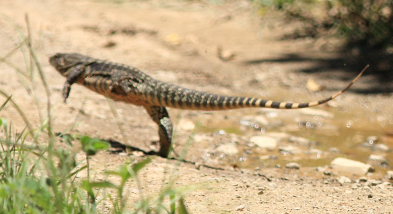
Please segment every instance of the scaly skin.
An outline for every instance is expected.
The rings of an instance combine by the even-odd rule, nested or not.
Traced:
[[[64,103],[68,97],[73,83],[78,83],[98,93],[117,101],[121,101],[144,107],[152,119],[159,126],[160,144],[160,149],[158,153],[160,156],[167,157],[170,150],[172,134],[172,123],[165,107],[183,109],[211,111],[254,107],[284,109],[292,109],[305,108],[320,105],[334,99],[349,89],[362,75],[367,68],[366,67],[342,90],[327,98],[317,101],[302,103],[280,102],[251,97],[231,96],[226,96],[203,92],[185,88],[159,81],[154,79],[136,68],[129,66],[97,59],[75,53],[59,53],[49,58],[50,64],[55,67],[58,72],[67,78],[63,90]]]

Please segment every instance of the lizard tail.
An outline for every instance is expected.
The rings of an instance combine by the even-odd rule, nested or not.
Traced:
[[[219,110],[234,109],[255,107],[281,109],[293,109],[306,108],[320,105],[329,102],[347,91],[364,73],[368,69],[369,65],[367,65],[362,70],[345,88],[336,93],[331,96],[321,100],[303,103],[281,102],[250,97],[230,96],[224,96],[213,94],[196,91],[189,89],[172,86],[168,87],[167,89],[160,98],[156,100],[160,105],[175,108],[183,109],[206,110]]]

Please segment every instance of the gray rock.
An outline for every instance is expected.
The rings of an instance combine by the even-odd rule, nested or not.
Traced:
[[[362,163],[362,162],[357,161],[344,158],[336,158],[331,162],[331,166],[335,171],[345,173],[357,175],[364,175],[368,172],[373,170],[372,169],[371,165]]]
[[[369,156],[369,160],[371,161],[384,162],[386,161],[386,158],[382,155],[372,154]]]
[[[225,135],[228,133],[224,130],[219,130],[215,133],[218,135]]]
[[[365,177],[361,177],[358,179],[358,183],[364,183],[368,181],[369,180]]]
[[[375,148],[373,149],[377,151],[381,151],[385,152],[389,151],[389,147],[385,144],[377,144],[372,148]]]
[[[329,147],[329,152],[334,153],[340,153],[340,150],[339,149],[335,147],[331,147],[330,149]]]
[[[238,208],[237,206],[235,210],[238,211],[243,211],[246,207],[244,204],[243,205],[239,205]]]
[[[289,139],[289,141],[297,144],[303,146],[310,146],[312,143],[312,141],[308,139],[301,137],[295,136],[291,136]]]
[[[273,150],[277,147],[278,141],[278,139],[272,137],[264,136],[254,136],[250,138],[250,141],[259,147],[263,149]]]
[[[280,152],[286,154],[297,154],[301,152],[301,150],[297,147],[290,145],[286,146],[283,146],[279,148]]]
[[[352,182],[351,179],[345,176],[341,176],[336,180],[342,185],[344,185],[346,183],[351,183]]]
[[[393,171],[387,171],[387,177],[389,180],[393,180]]]
[[[285,167],[289,169],[300,169],[300,164],[293,162],[289,163],[287,163]]]
[[[369,157],[369,162],[372,164],[376,165],[385,166],[385,167],[389,165],[388,161],[387,160],[383,155],[371,154]]]
[[[228,144],[223,144],[217,147],[216,151],[220,152],[224,154],[230,155],[234,155],[238,153],[239,153],[239,151],[236,145],[237,144],[231,143],[226,143]]]
[[[243,117],[240,121],[240,124],[244,126],[249,127],[256,129],[260,129],[262,127],[260,126],[265,126],[269,125],[269,121],[263,116],[261,115],[257,115],[259,116],[247,116]]]
[[[383,181],[377,180],[371,179],[373,180],[369,180],[367,183],[368,186],[376,186],[383,183],[381,182]]]

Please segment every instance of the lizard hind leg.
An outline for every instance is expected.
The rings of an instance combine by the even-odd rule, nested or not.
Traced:
[[[158,132],[160,140],[159,139],[160,144],[160,148],[158,154],[162,157],[168,157],[171,147],[172,137],[173,127],[168,113],[165,107],[155,106],[145,106],[145,108],[147,112],[155,123],[158,125]]]

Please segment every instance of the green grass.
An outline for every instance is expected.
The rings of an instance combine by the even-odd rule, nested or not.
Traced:
[[[17,104],[18,98],[10,95],[4,91],[0,90],[0,95],[6,99],[0,106],[0,112],[9,107],[15,109],[24,122],[25,128],[21,130],[16,130],[10,121],[5,118],[0,118],[0,213],[79,213],[102,213],[103,202],[111,202],[109,213],[176,213],[183,214],[188,213],[184,201],[185,189],[174,188],[174,180],[173,176],[168,184],[163,186],[159,194],[154,196],[146,197],[141,188],[141,181],[138,177],[138,173],[150,163],[151,159],[147,158],[135,163],[127,163],[114,170],[105,172],[104,176],[118,177],[118,183],[114,183],[108,180],[93,181],[90,177],[91,167],[89,163],[90,158],[99,152],[110,147],[107,142],[87,136],[66,135],[58,137],[53,132],[51,94],[44,73],[33,48],[28,18],[26,16],[27,35],[16,48],[12,50],[1,59],[0,63],[6,64],[20,74],[20,78],[25,78],[25,84],[31,84],[22,86],[27,90],[33,88],[33,76],[37,75],[45,90],[46,98],[46,116],[40,115],[41,123],[37,127],[30,121],[22,109]],[[20,69],[12,65],[7,59],[19,50],[27,54],[26,70]],[[125,185],[132,182],[139,189],[140,197],[138,203],[130,204],[126,192]],[[74,151],[70,149],[70,144],[80,143],[87,161],[78,162]],[[86,171],[87,177],[83,179],[77,178],[78,173]]]

